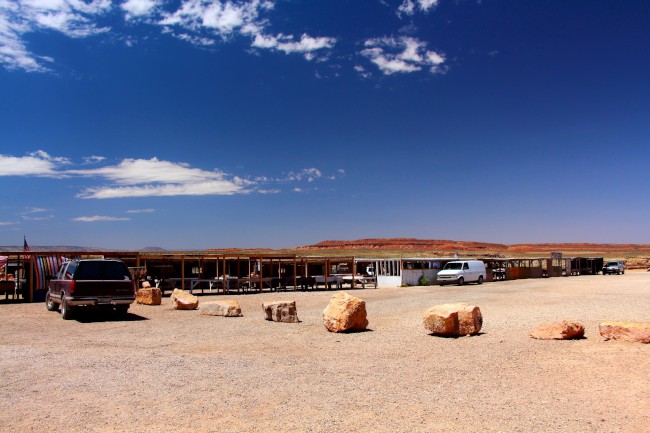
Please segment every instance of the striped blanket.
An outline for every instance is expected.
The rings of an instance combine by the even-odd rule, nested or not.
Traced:
[[[32,260],[34,260],[35,282],[34,290],[46,290],[49,280],[54,276],[55,276],[60,266],[67,258],[60,256],[32,256]]]

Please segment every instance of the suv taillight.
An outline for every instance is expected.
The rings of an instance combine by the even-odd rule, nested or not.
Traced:
[[[70,283],[69,288],[70,294],[74,293],[75,287],[75,282],[73,279]]]

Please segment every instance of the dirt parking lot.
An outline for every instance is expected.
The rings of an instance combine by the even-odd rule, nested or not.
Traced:
[[[271,432],[341,432],[345,431],[388,432],[483,431],[498,432],[650,432],[650,345],[604,341],[596,328],[600,321],[650,321],[650,272],[629,272],[621,276],[588,276],[488,283],[481,285],[369,289],[350,292],[366,300],[370,324],[367,333],[328,334],[320,316],[333,292],[289,292],[233,296],[242,304],[244,318],[203,317],[196,311],[174,311],[168,297],[157,307],[134,305],[126,319],[95,313],[80,314],[77,320],[63,321],[59,313],[46,311],[44,304],[0,304],[1,432]],[[459,300],[480,306],[485,320],[481,335],[472,337],[441,338],[428,335],[422,324],[422,313],[430,306]],[[539,322],[578,320],[586,326],[585,339],[573,341],[543,341],[531,339],[527,333]],[[267,300],[296,300],[301,324],[265,322],[260,303]],[[205,295],[201,302],[219,298]]]

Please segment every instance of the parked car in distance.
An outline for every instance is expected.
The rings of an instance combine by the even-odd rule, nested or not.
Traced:
[[[52,312],[60,308],[62,317],[65,321],[72,317],[73,309],[83,306],[95,306],[113,309],[122,314],[126,314],[130,306],[135,300],[135,286],[128,268],[122,261],[115,259],[75,259],[63,263],[55,277],[49,282],[45,300],[47,309]]]
[[[625,264],[621,261],[608,261],[605,265],[602,270],[603,275],[612,274],[624,274],[625,272]]]
[[[475,282],[481,285],[486,277],[486,270],[484,262],[479,260],[459,260],[448,262],[436,276],[441,285],[447,283],[457,283],[458,285],[462,285],[466,282]]]

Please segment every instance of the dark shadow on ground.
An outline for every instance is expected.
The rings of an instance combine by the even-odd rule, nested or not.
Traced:
[[[427,335],[434,337],[442,338],[447,339],[456,339],[468,337],[475,337],[484,335],[486,333],[480,332],[476,333],[478,334],[468,335],[461,335],[457,336],[451,335],[439,335],[434,333],[430,333]]]
[[[368,329],[360,330],[348,330],[340,332],[339,334],[352,334],[363,333],[374,332],[374,330],[372,329],[366,328]]]
[[[83,307],[79,307],[73,311],[73,320],[82,323],[113,322],[132,322],[148,320],[148,318],[132,313],[120,313],[106,309]]]

